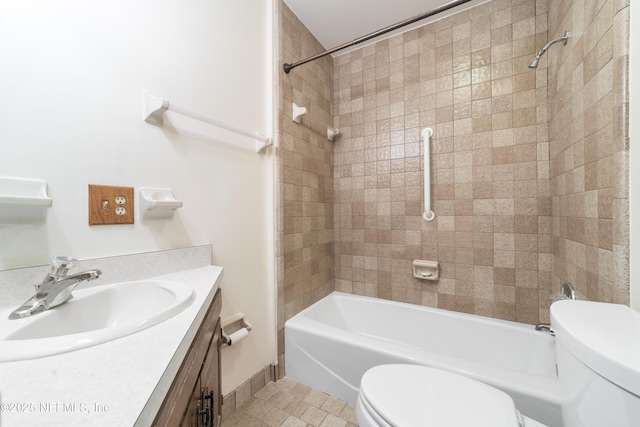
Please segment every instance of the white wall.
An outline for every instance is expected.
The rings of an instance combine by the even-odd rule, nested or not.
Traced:
[[[23,0],[0,4],[0,176],[46,179],[53,202],[44,225],[0,226],[0,269],[45,264],[52,255],[64,254],[84,259],[212,243],[214,264],[225,267],[223,283],[223,318],[239,310],[247,313],[255,331],[237,348],[223,352],[223,392],[229,392],[274,359],[273,294],[273,183],[272,156],[229,147],[221,143],[248,143],[252,141],[167,112],[167,126],[158,128],[142,121],[142,96],[145,89],[159,93],[177,105],[250,131],[272,135],[271,11],[269,1],[148,0],[113,0],[108,2]],[[172,221],[141,222],[137,213],[134,225],[88,227],[87,184],[128,186],[139,187],[169,187],[184,204]]]
[[[629,174],[630,222],[630,281],[631,305],[636,311],[640,311],[640,250],[638,246],[640,242],[640,167],[640,146],[640,113],[640,83],[636,77],[640,72],[640,57],[637,53],[637,49],[640,45],[640,10],[635,7],[630,7],[630,14],[629,85],[629,122],[630,127]],[[632,48],[636,46],[636,51]]]

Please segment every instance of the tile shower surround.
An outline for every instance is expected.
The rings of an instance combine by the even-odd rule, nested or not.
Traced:
[[[540,1],[493,1],[338,57],[334,58],[334,101],[335,125],[344,133],[334,152],[336,290],[356,293],[535,324],[549,295],[551,262],[546,85],[546,67],[533,70],[526,67],[547,37],[547,10]],[[433,201],[436,220],[428,223],[422,219],[422,148],[420,133],[423,127],[433,127],[432,152]],[[440,264],[440,279],[436,284],[413,279],[411,265],[413,259],[437,260]]]
[[[546,42],[546,8],[531,0],[516,2],[495,1],[335,58],[332,69],[312,62],[287,75],[281,74],[281,145],[278,158],[282,175],[281,202],[283,276],[279,288],[279,346],[282,350],[282,328],[286,319],[330,291],[334,287],[329,268],[320,280],[304,262],[304,250],[311,254],[315,234],[333,235],[333,265],[337,290],[533,323],[539,320],[540,301],[548,301],[551,260],[545,61],[535,72],[526,67],[540,44]],[[342,136],[330,147],[312,131],[302,130],[290,121],[289,103],[307,95],[322,114],[331,112]],[[420,130],[427,125],[435,130],[432,159],[436,221],[428,223],[421,219],[421,157]],[[314,41],[297,19],[282,5],[282,57],[297,58],[323,50],[319,45],[307,47]],[[412,278],[410,263],[415,258],[439,260],[442,278],[435,285]],[[314,165],[319,153],[333,157],[332,172],[322,193],[313,178],[306,184],[304,166]],[[312,203],[332,190],[321,207],[324,212],[333,212],[333,221],[319,221]],[[305,145],[299,135],[317,139]],[[286,182],[287,173],[298,176]],[[332,92],[333,105],[325,102]],[[323,257],[330,249],[323,245]]]
[[[572,33],[568,50],[553,50],[550,57],[549,105],[550,133],[552,210],[554,214],[552,224],[553,266],[552,284],[555,288],[565,281],[571,281],[581,293],[591,300],[629,304],[629,254],[628,151],[629,147],[628,110],[629,0],[551,0],[549,4],[549,34],[559,34],[566,28]]]
[[[335,289],[333,251],[334,231],[333,214],[334,184],[332,166],[334,144],[327,140],[325,131],[318,123],[332,124],[333,120],[332,89],[333,71],[332,58],[328,56],[304,65],[287,75],[282,71],[282,63],[310,56],[324,49],[283,2],[276,2],[276,39],[280,41],[276,53],[275,63],[280,77],[276,87],[278,116],[276,130],[278,141],[276,164],[277,230],[278,237],[276,250],[277,272],[277,316],[278,332],[279,378],[284,374],[284,322],[302,309]],[[292,121],[292,102],[308,109],[308,114],[299,125]]]
[[[549,294],[568,279],[592,299],[628,302],[628,289],[624,289],[628,249],[626,178],[626,58],[628,46],[628,0],[598,1],[495,0],[441,20],[339,56],[309,63],[286,75],[279,70],[279,147],[278,350],[283,363],[283,322],[333,289],[529,323],[548,320]],[[277,66],[324,50],[281,1]],[[422,185],[420,130],[432,126],[432,195],[437,219],[429,223],[421,219]],[[318,116],[340,129],[341,135],[332,146],[318,132],[291,123],[291,102],[310,103]],[[442,276],[438,283],[420,282],[411,276],[412,258],[439,260]],[[566,28],[576,33],[566,46],[556,45],[543,56],[537,69],[526,68],[539,48]],[[616,137],[615,148],[605,146],[608,136]],[[582,35],[587,25],[598,28]],[[600,59],[600,50],[613,51]]]

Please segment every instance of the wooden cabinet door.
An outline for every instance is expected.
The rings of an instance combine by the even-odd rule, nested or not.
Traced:
[[[185,425],[198,426],[198,420],[195,415],[198,400],[201,400],[201,389],[203,385],[201,378],[201,374],[205,359],[216,341],[215,345],[219,369],[220,328],[221,296],[222,291],[218,290],[211,305],[177,374],[154,421],[153,426],[170,427]],[[215,395],[220,396],[219,379],[216,388],[208,386],[211,390],[215,390]],[[182,424],[190,422],[192,416],[194,424]]]
[[[205,359],[201,374],[201,385],[207,389],[206,394],[213,392],[211,399],[207,403],[207,405],[212,405],[213,421],[212,427],[216,427],[220,424],[221,418],[222,401],[221,390],[221,356],[220,352],[221,344],[221,325],[219,320],[215,328],[213,337],[209,351]]]
[[[200,408],[200,391],[201,387],[200,378],[198,378],[195,386],[193,390],[185,413],[180,426],[183,427],[199,427],[198,422],[198,411]]]

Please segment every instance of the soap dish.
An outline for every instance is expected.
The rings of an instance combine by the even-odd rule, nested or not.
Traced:
[[[173,214],[175,209],[182,207],[183,202],[175,199],[171,189],[155,188],[139,188],[139,197],[140,215],[142,220],[151,219],[173,219]]]
[[[439,266],[437,261],[415,260],[413,262],[413,273],[414,277],[423,280],[430,280],[434,281],[439,279]]]

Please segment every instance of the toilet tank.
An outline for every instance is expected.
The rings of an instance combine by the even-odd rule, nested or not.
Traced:
[[[562,414],[565,427],[595,427],[610,426],[623,427],[640,426],[640,314],[623,305],[586,301],[564,300],[553,303],[551,307],[551,323],[556,335],[557,364],[562,393]]]

